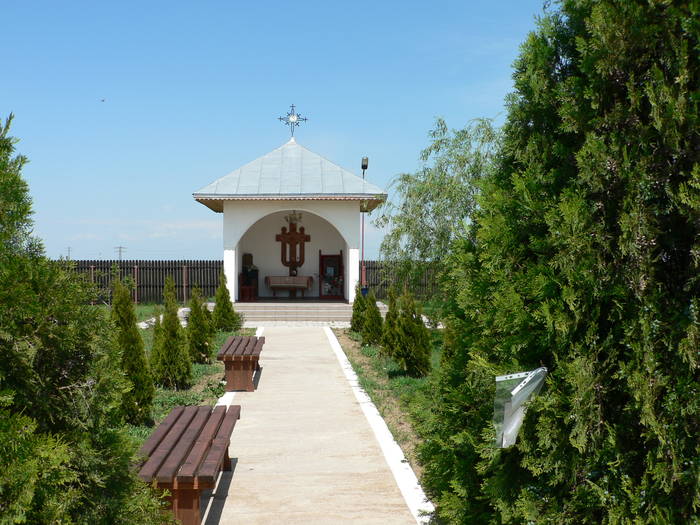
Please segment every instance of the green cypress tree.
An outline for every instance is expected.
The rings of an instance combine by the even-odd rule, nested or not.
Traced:
[[[397,336],[397,319],[398,315],[397,310],[397,301],[396,292],[393,286],[389,288],[388,297],[388,309],[384,321],[381,339],[381,354],[387,357],[395,357],[398,351]]]
[[[202,304],[202,311],[208,332],[208,337],[212,342],[216,333],[216,328],[214,323],[212,311],[209,308],[206,300],[204,300]]]
[[[133,472],[134,448],[124,430],[120,407],[122,394],[128,387],[120,368],[120,360],[107,316],[89,303],[96,297],[95,290],[69,263],[53,261],[45,256],[40,242],[32,237],[31,202],[27,185],[20,174],[25,158],[14,154],[15,139],[8,136],[11,116],[0,129],[0,523],[163,523],[159,502]]]
[[[172,276],[168,276],[165,281],[164,294],[164,311],[161,322],[157,319],[154,329],[154,342],[151,363],[153,376],[156,383],[169,388],[185,388],[192,383],[192,369],[190,356],[185,335],[177,315],[178,305],[176,300],[174,280]]]
[[[408,375],[414,377],[422,377],[428,374],[431,368],[430,358],[431,352],[430,337],[428,329],[426,328],[419,310],[418,310],[411,294],[406,289],[398,301],[398,315],[396,321],[396,335],[394,356]]]
[[[243,324],[243,319],[241,315],[234,310],[229,293],[225,273],[222,271],[220,275],[220,282],[215,295],[215,305],[212,317],[216,329],[220,331],[235,331],[240,330]]]
[[[361,334],[362,338],[362,343],[365,345],[375,345],[381,343],[382,333],[382,317],[376,303],[376,298],[373,291],[369,291],[368,295],[366,298],[366,306],[364,310]]]
[[[152,378],[145,354],[143,342],[137,327],[134,306],[128,288],[118,279],[115,279],[113,288],[113,297],[111,317],[116,327],[116,343],[121,354],[121,367],[127,380],[131,384],[131,389],[122,395],[122,412],[126,420],[135,425],[145,424],[150,418],[152,402],[155,392]]]
[[[187,328],[187,338],[190,355],[192,360],[197,363],[211,363],[213,347],[212,343],[210,326],[205,313],[206,305],[202,304],[201,293],[198,287],[193,288],[190,303],[190,311]]]
[[[149,359],[149,363],[152,375],[154,379],[161,376],[162,374],[161,366],[164,361],[162,354],[162,345],[163,341],[162,328],[162,313],[159,308],[154,308],[155,319],[152,330],[153,328],[152,344]]]
[[[364,319],[364,311],[366,307],[366,298],[362,295],[359,281],[355,289],[355,297],[353,303],[351,322],[350,329],[352,332],[361,333]]]
[[[450,286],[457,307],[449,323],[450,345],[436,389],[436,402],[421,453],[425,465],[424,478],[445,520],[466,523],[692,523],[698,520],[698,436],[700,375],[698,363],[700,285],[697,253],[700,248],[700,12],[691,2],[563,0],[560,9],[543,18],[537,31],[529,36],[515,65],[515,93],[508,99],[508,114],[498,167],[482,186],[481,209],[474,218],[476,241],[455,246]],[[545,387],[530,405],[516,444],[508,449],[494,450],[492,415],[495,374],[528,370],[544,365],[551,370]]]

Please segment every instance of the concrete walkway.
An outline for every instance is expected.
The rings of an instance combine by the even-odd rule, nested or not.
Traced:
[[[233,403],[242,405],[241,418],[233,432],[230,453],[234,461],[234,472],[222,474],[204,523],[291,524],[309,524],[318,523],[407,524],[416,523],[401,493],[371,429],[350,387],[321,327],[277,327],[265,327],[266,342],[261,357],[259,388],[254,393],[236,392]]]

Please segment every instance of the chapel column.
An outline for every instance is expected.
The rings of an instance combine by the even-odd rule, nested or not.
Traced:
[[[237,250],[234,248],[232,249],[224,248],[224,258],[223,262],[225,275],[227,280],[227,286],[231,300],[235,303],[238,299],[237,293],[238,289],[237,282],[238,277],[237,266]]]
[[[348,254],[348,260],[346,268],[348,289],[347,294],[347,298],[350,303],[354,302],[356,285],[359,281],[359,276],[360,250],[357,248],[348,248],[347,250]]]

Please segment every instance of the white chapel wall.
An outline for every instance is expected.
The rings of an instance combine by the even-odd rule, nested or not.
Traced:
[[[264,284],[264,275],[287,275],[289,270],[280,263],[280,243],[273,239],[285,224],[283,216],[291,210],[296,210],[303,215],[302,224],[311,238],[311,242],[306,244],[306,263],[299,271],[300,275],[313,275],[314,285],[311,295],[318,296],[318,249],[322,249],[324,254],[337,254],[343,249],[346,277],[345,285],[346,299],[353,301],[355,284],[359,278],[360,213],[358,201],[270,201],[253,200],[249,201],[224,201],[224,265],[231,297],[238,300],[238,274],[241,270],[242,253],[252,253],[260,274],[259,292],[261,296],[271,295]],[[262,242],[261,238],[271,235],[271,241]],[[277,231],[271,231],[273,221]],[[262,259],[273,261],[263,263]],[[268,216],[276,217],[267,221]],[[260,220],[260,227],[255,226]]]

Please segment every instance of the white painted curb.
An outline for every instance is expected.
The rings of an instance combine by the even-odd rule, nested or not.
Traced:
[[[433,504],[428,500],[413,471],[399,446],[396,442],[382,417],[368,395],[359,384],[359,380],[335,335],[327,325],[324,330],[332,348],[359,404],[372,429],[406,503],[418,524],[427,524],[430,520],[428,514],[432,514],[435,510]]]

